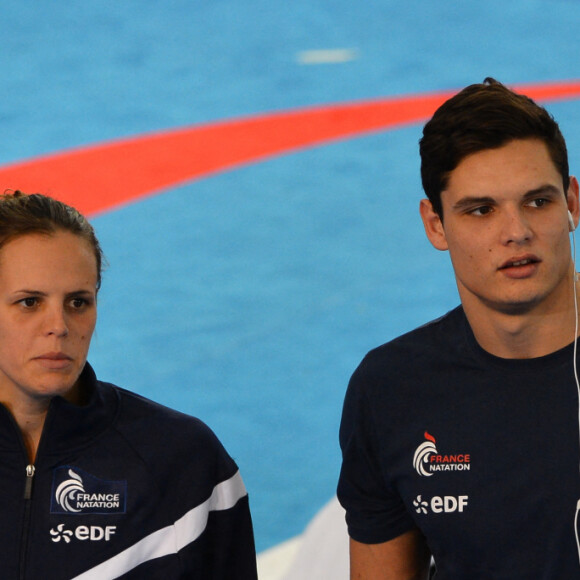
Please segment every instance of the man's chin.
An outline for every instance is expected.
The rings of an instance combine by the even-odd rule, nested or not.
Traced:
[[[510,316],[519,316],[529,314],[542,302],[535,294],[534,296],[520,297],[511,300],[507,299],[502,301],[485,301],[490,308],[496,312]]]

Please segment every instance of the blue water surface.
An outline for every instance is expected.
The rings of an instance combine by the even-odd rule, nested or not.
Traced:
[[[306,150],[204,179],[96,216],[94,221],[109,262],[99,303],[100,318],[90,358],[101,377],[206,420],[240,465],[251,499],[259,550],[298,534],[334,492],[340,463],[337,434],[343,395],[350,375],[367,350],[452,308],[458,300],[448,257],[428,246],[416,211],[421,194],[417,145],[422,127],[412,126]],[[376,0],[355,3],[344,0],[298,0],[288,3],[261,0],[95,1],[4,0],[0,13],[0,73],[2,77],[0,163],[106,140],[206,122],[313,105],[458,88],[492,75],[509,84],[580,78],[580,5],[572,0],[459,1],[439,2]],[[580,101],[549,105],[569,141],[572,171],[579,172]],[[302,51],[340,48],[357,56],[344,63],[300,65]]]

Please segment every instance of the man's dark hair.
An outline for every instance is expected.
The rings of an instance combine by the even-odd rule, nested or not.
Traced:
[[[446,189],[450,173],[469,155],[484,150],[498,148],[516,139],[538,139],[545,143],[552,161],[562,177],[565,195],[569,185],[569,170],[566,144],[558,125],[552,116],[542,107],[526,96],[515,93],[496,80],[488,77],[483,83],[470,85],[441,105],[423,129],[423,136],[420,141],[421,173],[423,188],[435,211],[442,218],[441,192]]]

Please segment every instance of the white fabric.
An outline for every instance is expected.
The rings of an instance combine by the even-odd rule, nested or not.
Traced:
[[[210,512],[230,509],[243,497],[247,494],[241,475],[238,471],[234,476],[216,486],[208,500],[191,510],[173,524],[151,534],[112,558],[77,576],[72,580],[93,580],[114,579],[132,570],[139,565],[150,560],[175,553],[194,541],[202,534],[206,527],[208,518]]]
[[[349,541],[345,518],[345,511],[335,497],[315,516],[300,538],[300,545],[290,566],[283,578],[285,580],[349,580]]]

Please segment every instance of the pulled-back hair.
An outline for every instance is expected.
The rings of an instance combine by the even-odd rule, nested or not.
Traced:
[[[569,185],[569,170],[566,144],[557,123],[545,109],[526,96],[515,93],[496,80],[488,77],[483,83],[470,85],[441,105],[423,129],[423,136],[420,141],[421,175],[424,190],[437,214],[442,218],[441,192],[446,189],[450,174],[466,156],[480,151],[498,148],[516,139],[538,139],[545,143],[552,161],[562,177],[565,195]]]
[[[12,240],[21,236],[31,234],[41,234],[52,235],[59,231],[69,232],[87,241],[93,250],[96,259],[97,273],[97,290],[100,289],[103,259],[103,254],[93,228],[88,221],[78,210],[55,199],[41,194],[26,194],[20,191],[6,190],[0,197],[0,248]]]

